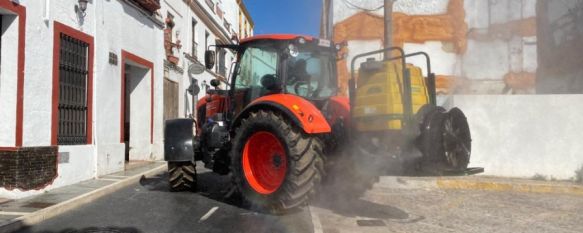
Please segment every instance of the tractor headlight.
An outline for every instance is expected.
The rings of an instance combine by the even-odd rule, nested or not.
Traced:
[[[303,44],[307,43],[306,42],[305,38],[301,37],[298,39],[298,43]]]
[[[289,44],[288,46],[289,54],[291,57],[297,57],[299,55],[299,51],[297,47],[293,44]]]

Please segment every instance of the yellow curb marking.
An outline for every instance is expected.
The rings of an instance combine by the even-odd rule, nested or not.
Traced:
[[[564,194],[583,195],[583,186],[565,186],[557,185],[535,184],[517,184],[503,183],[480,181],[454,180],[448,180],[438,179],[437,184],[438,188],[445,189],[454,189],[477,190],[500,191],[527,192],[525,193],[555,193]]]

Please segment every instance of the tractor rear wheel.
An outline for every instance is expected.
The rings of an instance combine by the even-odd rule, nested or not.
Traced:
[[[321,141],[317,136],[305,134],[302,129],[296,126],[275,112],[262,110],[252,113],[241,121],[241,125],[237,128],[231,155],[231,173],[234,184],[242,195],[244,202],[251,208],[276,214],[285,213],[306,203],[315,193],[321,181],[324,172],[323,147]]]
[[[187,162],[168,162],[169,180],[170,187],[170,191],[174,192],[187,191],[195,191],[197,182],[196,171],[196,167],[194,161],[189,161]]]

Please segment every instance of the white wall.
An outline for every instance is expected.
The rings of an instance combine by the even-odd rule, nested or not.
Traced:
[[[58,1],[52,0],[49,8],[51,21],[47,24],[41,16],[45,13],[44,4],[40,4],[36,1],[23,1],[20,3],[25,6],[27,10],[26,43],[25,54],[26,54],[25,71],[23,114],[23,146],[45,146],[50,145],[51,133],[52,89],[52,67],[53,45],[53,19],[85,33],[92,35],[94,34],[94,23],[92,13],[94,10],[94,4],[88,4],[88,16],[81,20],[74,11],[75,2],[62,0]]]
[[[130,66],[125,68],[128,75],[126,81],[126,86],[130,91],[126,97],[130,99],[129,114],[129,125],[130,134],[129,143],[130,148],[129,153],[129,160],[150,160],[154,159],[150,155],[150,138],[151,102],[150,98],[151,94],[151,83],[150,85],[151,72],[149,69],[139,68],[135,66]]]
[[[580,135],[583,130],[583,125],[579,122],[583,114],[583,95],[516,95],[512,96],[502,95],[455,95],[453,99],[453,104],[463,110],[468,119],[473,140],[472,145],[472,154],[470,166],[485,167],[485,175],[517,177],[532,177],[536,173],[560,179],[568,179],[574,176],[574,171],[583,164],[583,146]]]
[[[121,64],[122,49],[154,63],[154,144],[150,146],[150,90],[151,76],[149,72],[143,81],[148,93],[143,95],[147,99],[134,100],[134,106],[139,106],[147,114],[135,118],[136,120],[145,121],[135,125],[132,130],[137,130],[143,133],[129,132],[133,137],[148,137],[135,146],[140,159],[161,159],[163,155],[162,138],[162,107],[163,64],[162,59],[164,55],[162,26],[157,24],[133,7],[119,1],[98,1],[92,17],[96,17],[97,29],[95,58],[96,84],[95,95],[95,103],[94,108],[97,114],[95,120],[98,168],[105,169],[97,171],[100,175],[123,170],[124,152],[124,144],[120,142],[121,92]],[[118,57],[118,65],[108,64],[109,52],[115,53]],[[148,102],[141,104],[135,104],[140,101]]]
[[[23,197],[39,193],[43,191],[93,178],[97,175],[102,175],[122,170],[124,166],[124,144],[120,143],[121,91],[121,51],[125,50],[152,62],[154,66],[154,87],[151,86],[149,73],[146,81],[149,89],[154,88],[154,144],[150,146],[150,91],[147,95],[147,121],[144,125],[147,137],[146,150],[143,154],[145,158],[158,160],[163,158],[162,115],[162,86],[164,49],[162,27],[135,8],[117,0],[89,2],[85,17],[81,17],[74,11],[77,1],[61,0],[51,0],[49,5],[44,4],[50,1],[21,0],[20,4],[26,7],[27,13],[25,60],[23,135],[23,147],[47,146],[51,145],[52,86],[54,20],[94,37],[94,64],[93,73],[94,77],[93,96],[93,144],[77,146],[59,146],[59,152],[69,152],[69,163],[58,164],[59,177],[50,185],[39,191],[8,191],[0,188],[0,196]],[[0,146],[14,139],[13,129],[4,134],[4,124],[8,124],[10,119],[2,116]],[[110,51],[118,56],[118,63],[114,65],[108,63]],[[8,94],[16,96],[15,89]],[[14,85],[6,81],[6,87]],[[0,85],[5,86],[4,77]],[[47,22],[41,16],[48,16]],[[15,113],[8,116],[14,117]],[[3,50],[8,48],[3,46]]]
[[[0,74],[0,147],[11,147],[15,146],[16,119],[17,96],[16,89],[17,91],[18,72],[17,68],[18,54],[18,34],[19,24],[18,17],[14,15],[10,15],[2,13],[2,25],[0,25],[2,36]]]

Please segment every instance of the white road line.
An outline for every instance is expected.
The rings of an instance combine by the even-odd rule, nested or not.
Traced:
[[[323,233],[323,230],[321,222],[318,215],[312,211],[312,209],[308,204],[308,209],[310,213],[312,221],[312,222],[314,229],[314,233]]]
[[[0,215],[23,215],[30,214],[30,212],[8,212],[0,211]]]
[[[214,206],[216,207],[211,208],[207,213],[200,218],[199,222],[201,222],[206,220],[220,207]]]

